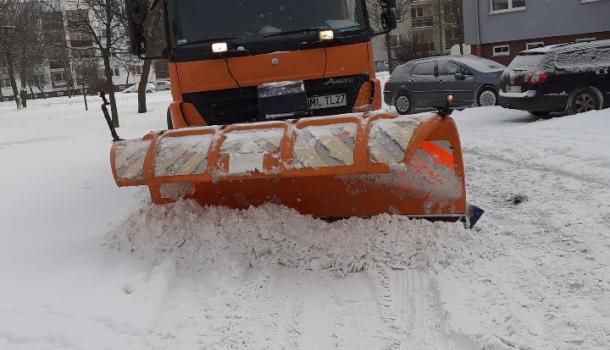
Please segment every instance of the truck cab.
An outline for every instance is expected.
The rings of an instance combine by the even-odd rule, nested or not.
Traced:
[[[226,0],[220,2],[209,0],[171,0],[155,2],[152,6],[142,0],[128,0],[128,8],[133,50],[145,59],[155,57],[151,47],[161,47],[163,54],[158,57],[168,58],[173,100],[168,110],[168,127],[175,128],[196,126],[233,124],[370,111],[381,108],[381,87],[376,77],[373,57],[372,36],[386,33],[396,26],[393,0],[271,0],[260,1]],[[154,35],[150,34],[154,11],[162,14],[163,30]]]

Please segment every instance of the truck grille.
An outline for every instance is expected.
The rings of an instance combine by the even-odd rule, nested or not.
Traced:
[[[222,125],[260,121],[265,119],[259,114],[257,87],[244,87],[240,89],[231,89],[215,91],[183,94],[184,102],[193,104],[208,125]],[[306,116],[317,116],[342,114],[351,112],[362,84],[369,80],[368,75],[354,75],[350,76],[338,77],[305,81],[305,88],[308,97],[321,96],[335,94],[346,94],[347,106],[343,107],[329,108],[312,111]]]

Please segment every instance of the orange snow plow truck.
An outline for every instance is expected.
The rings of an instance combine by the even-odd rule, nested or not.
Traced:
[[[304,214],[322,218],[367,217],[385,213],[422,218],[464,222],[472,227],[483,211],[467,204],[461,146],[455,123],[447,114],[448,107],[428,116],[401,116],[381,111],[381,83],[375,76],[372,37],[386,33],[396,27],[395,0],[268,0],[254,1],[232,0],[159,0],[151,4],[146,0],[126,0],[133,51],[144,59],[155,57],[151,47],[161,45],[161,57],[168,59],[173,101],[168,108],[168,130],[151,133],[135,140],[115,140],[111,152],[112,171],[118,186],[148,186],[153,203],[164,204],[183,198],[194,199],[204,205],[218,205],[239,208],[275,203],[293,208]]]

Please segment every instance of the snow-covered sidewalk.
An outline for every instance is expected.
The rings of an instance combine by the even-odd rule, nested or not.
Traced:
[[[609,349],[610,338],[610,110],[548,120],[534,120],[525,113],[495,108],[477,108],[455,113],[464,146],[470,200],[488,211],[476,229],[469,232],[458,224],[432,223],[385,215],[366,220],[357,218],[331,223],[305,217],[289,209],[270,205],[243,211],[201,207],[187,200],[164,207],[150,206],[145,189],[116,189],[108,165],[109,136],[95,101],[86,114],[80,100],[56,99],[34,102],[27,111],[14,111],[12,103],[0,103],[0,159],[3,163],[0,190],[0,349],[417,349]],[[131,137],[164,127],[168,93],[151,94],[152,113],[137,116],[135,96],[121,96],[122,136]]]

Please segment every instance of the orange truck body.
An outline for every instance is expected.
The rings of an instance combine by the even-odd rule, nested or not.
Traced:
[[[381,108],[381,85],[375,74],[372,42],[366,42],[236,57],[223,57],[186,61],[170,61],[169,66],[173,100],[169,108],[168,119],[172,130],[151,133],[140,139],[114,142],[111,152],[111,162],[114,178],[119,186],[148,186],[152,200],[155,204],[166,204],[183,198],[196,200],[203,205],[220,205],[240,209],[271,203],[285,205],[305,214],[323,218],[365,217],[386,213],[417,217],[453,220],[468,218],[468,212],[461,145],[455,123],[450,117],[434,114],[427,116],[401,116],[386,112],[374,112]],[[245,123],[209,123],[204,108],[184,96],[230,92],[241,98],[241,92],[266,84],[287,81],[321,81],[323,85],[338,82],[353,82],[348,111],[339,115],[324,115],[325,111],[301,118]],[[360,77],[357,83],[349,77]]]
[[[205,118],[193,104],[184,101],[184,94],[254,87],[270,82],[301,80],[310,80],[339,78],[357,75],[368,75],[368,80],[359,89],[352,111],[359,112],[376,110],[381,108],[382,91],[380,82],[375,76],[372,42],[305,50],[269,53],[255,56],[236,57],[184,62],[169,62],[169,69],[173,101],[170,106],[171,121],[174,128],[182,128],[192,126],[206,126]]]

